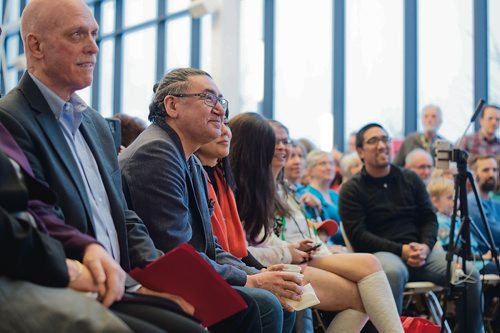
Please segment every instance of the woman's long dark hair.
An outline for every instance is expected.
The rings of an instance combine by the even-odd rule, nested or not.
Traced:
[[[264,117],[256,113],[242,113],[232,118],[229,123],[232,133],[231,147],[229,156],[237,189],[236,200],[240,217],[244,225],[248,240],[252,243],[262,243],[272,231],[273,226],[275,185],[273,177],[271,163],[274,155],[275,139],[274,130]],[[263,239],[258,239],[259,234],[263,228],[265,232]]]

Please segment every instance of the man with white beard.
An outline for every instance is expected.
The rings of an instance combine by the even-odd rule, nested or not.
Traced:
[[[398,153],[394,159],[393,164],[400,166],[404,166],[406,157],[410,152],[416,148],[422,148],[433,156],[434,156],[434,148],[436,140],[443,140],[444,138],[437,133],[442,123],[442,112],[439,106],[435,105],[427,105],[422,110],[422,121],[424,132],[415,132],[407,136],[400,148]]]

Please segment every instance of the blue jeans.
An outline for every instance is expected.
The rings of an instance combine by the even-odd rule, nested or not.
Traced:
[[[270,292],[266,290],[258,288],[234,287],[252,298],[257,302],[259,309],[261,320],[263,333],[291,333],[295,322],[295,312],[289,313],[291,312],[284,311],[282,306],[278,299]]]
[[[303,310],[299,311],[296,312],[295,331],[295,333],[314,333],[313,315],[311,307]]]
[[[433,250],[429,255],[424,266],[418,268],[408,267],[401,257],[389,252],[378,252],[373,254],[380,260],[383,269],[387,276],[399,313],[402,313],[403,293],[406,283],[410,281],[429,281],[441,286],[446,286],[446,269],[447,265],[446,256],[446,252],[439,250]],[[467,332],[483,332],[481,300],[481,287],[479,274],[472,263],[467,263],[466,269],[468,274],[472,273],[472,277],[477,282],[467,284],[467,328],[463,330],[463,313],[460,308],[460,302],[458,302],[457,315],[457,322],[463,331]]]

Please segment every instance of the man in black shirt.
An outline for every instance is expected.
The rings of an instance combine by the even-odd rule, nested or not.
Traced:
[[[339,204],[340,215],[347,235],[355,251],[373,253],[378,257],[386,273],[399,310],[401,313],[404,287],[408,281],[429,281],[445,286],[446,268],[445,251],[433,249],[437,236],[437,219],[423,181],[414,173],[391,164],[390,147],[391,140],[384,128],[378,124],[372,123],[361,128],[356,137],[357,152],[364,163],[361,173],[354,176],[342,186]],[[472,272],[472,277],[476,282],[467,286],[467,332],[482,332],[479,275],[473,268],[468,266],[466,272]]]

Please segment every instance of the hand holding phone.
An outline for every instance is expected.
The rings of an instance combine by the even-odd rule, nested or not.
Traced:
[[[312,244],[310,248],[304,251],[307,252],[311,252],[316,250],[323,244],[321,243],[316,243]]]

